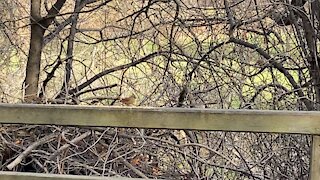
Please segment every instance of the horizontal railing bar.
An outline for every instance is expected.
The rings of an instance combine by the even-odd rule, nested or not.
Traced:
[[[185,129],[204,130],[238,131],[245,132],[264,132],[287,133],[320,134],[320,112],[308,111],[271,111],[249,110],[219,110],[207,109],[185,108],[161,108],[139,107],[118,107],[96,106],[82,106],[60,105],[46,105],[24,104],[0,104],[0,123],[25,124],[48,124],[78,126],[99,126],[122,127],[145,128]]]
[[[90,176],[72,175],[52,174],[36,173],[16,172],[0,171],[0,176],[1,180],[139,180],[136,178],[116,177],[106,177]]]

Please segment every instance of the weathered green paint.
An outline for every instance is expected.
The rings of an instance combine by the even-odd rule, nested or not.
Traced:
[[[183,129],[208,130],[238,131],[251,132],[266,132],[287,133],[320,134],[320,112],[268,111],[246,110],[224,110],[202,109],[172,108],[126,107],[85,106],[53,105],[6,104],[0,104],[0,123],[47,124],[83,126],[100,126],[123,127],[152,128]]]
[[[14,172],[10,172],[0,171],[0,176],[1,180],[134,180],[137,178],[133,178],[115,177],[105,177],[91,176],[87,176],[69,175],[53,174],[33,173],[28,173]]]

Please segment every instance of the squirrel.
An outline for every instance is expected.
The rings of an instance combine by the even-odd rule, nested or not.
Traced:
[[[125,98],[121,98],[120,101],[121,103],[127,106],[133,105],[135,103],[136,97],[133,93],[131,96]]]

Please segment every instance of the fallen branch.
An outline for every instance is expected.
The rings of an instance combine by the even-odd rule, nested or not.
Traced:
[[[115,154],[120,160],[121,161],[130,169],[135,173],[142,178],[149,179],[148,177],[139,170],[136,168],[126,160],[115,150],[112,151],[115,153]]]
[[[30,154],[32,150],[36,149],[38,146],[43,144],[46,143],[52,139],[57,137],[57,134],[52,134],[48,136],[46,136],[38,140],[32,144],[26,149],[13,161],[8,165],[6,167],[10,170],[11,170],[20,163],[21,163],[24,158],[29,154]]]
[[[62,146],[54,153],[49,157],[50,160],[54,159],[58,154],[68,148],[72,145],[78,144],[77,143],[90,135],[91,135],[91,131],[88,131],[84,133],[77,137],[73,139],[69,142],[67,143],[69,144],[65,144]]]

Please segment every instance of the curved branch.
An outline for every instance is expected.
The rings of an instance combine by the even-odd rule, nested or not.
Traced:
[[[257,96],[264,90],[269,87],[273,87],[278,88],[284,90],[287,94],[289,91],[289,90],[283,86],[279,84],[275,84],[271,83],[273,84],[267,84],[259,87],[256,92],[252,97],[249,102],[252,103],[253,103]]]
[[[298,85],[291,74],[284,68],[282,64],[277,62],[266,52],[261,48],[254,44],[232,37],[230,38],[230,42],[244,46],[254,50],[262,56],[275,68],[279,71],[285,76],[296,91],[299,97],[309,111],[314,110],[314,107],[312,102],[308,99],[306,97],[302,90],[300,85]]]
[[[158,56],[167,54],[169,52],[163,51],[159,51],[161,52],[155,52],[143,57],[140,59],[127,64],[121,65],[101,72],[90,78],[90,79],[83,83],[79,85],[79,86],[69,90],[68,94],[74,94],[79,91],[83,89],[91,84],[98,79],[108,74],[131,67],[135,66],[139,64],[155,57]],[[62,91],[57,97],[58,98],[63,97]]]

